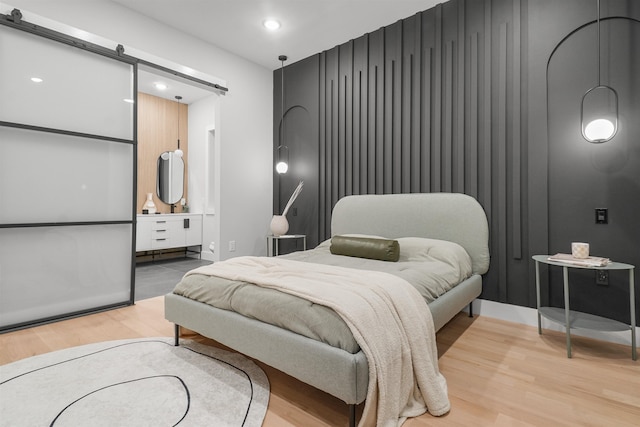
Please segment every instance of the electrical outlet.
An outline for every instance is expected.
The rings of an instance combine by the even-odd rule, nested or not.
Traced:
[[[229,240],[229,252],[235,252],[236,250],[236,242],[235,240],[231,240],[230,242]]]
[[[608,286],[609,284],[609,276],[608,271],[604,270],[596,270],[596,278],[595,280],[597,285]]]
[[[215,252],[215,242],[211,242],[209,246],[210,251],[213,253]]]

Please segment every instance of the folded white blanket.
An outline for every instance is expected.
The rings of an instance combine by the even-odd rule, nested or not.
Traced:
[[[289,293],[332,308],[344,319],[367,358],[369,369],[369,382],[364,411],[359,426],[399,427],[408,417],[415,417],[427,411],[436,416],[446,414],[450,410],[446,381],[439,371],[433,321],[427,304],[415,288],[401,278],[385,273],[359,270],[266,257],[238,257],[193,270],[189,273],[211,275],[233,280],[243,281]]]

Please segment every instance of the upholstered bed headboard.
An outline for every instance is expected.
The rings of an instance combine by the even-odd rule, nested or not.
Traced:
[[[460,244],[469,254],[472,260],[473,272],[479,274],[485,274],[489,267],[490,257],[488,244],[489,234],[487,219],[484,210],[478,202],[470,196],[457,193],[415,193],[410,194],[361,195],[347,196],[339,200],[333,208],[331,227],[331,235],[352,234],[361,234],[376,235],[388,238],[411,237],[423,237],[451,241]]]

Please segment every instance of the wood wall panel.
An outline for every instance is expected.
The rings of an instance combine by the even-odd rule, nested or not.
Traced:
[[[157,210],[163,213],[170,213],[170,206],[160,201],[156,193],[157,167],[157,159],[163,152],[177,149],[178,125],[178,102],[139,92],[138,97],[138,169],[137,192],[137,213],[142,213],[142,209],[145,202],[147,193],[152,193],[154,202]],[[180,147],[184,153],[183,159],[185,164],[184,173],[184,198],[188,200],[188,127],[188,105],[180,103],[179,107],[180,121]],[[181,212],[181,206],[177,204],[175,211]]]

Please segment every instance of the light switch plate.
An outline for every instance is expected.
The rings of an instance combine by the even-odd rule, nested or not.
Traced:
[[[596,208],[595,211],[595,223],[598,224],[608,224],[608,209],[606,208]]]

